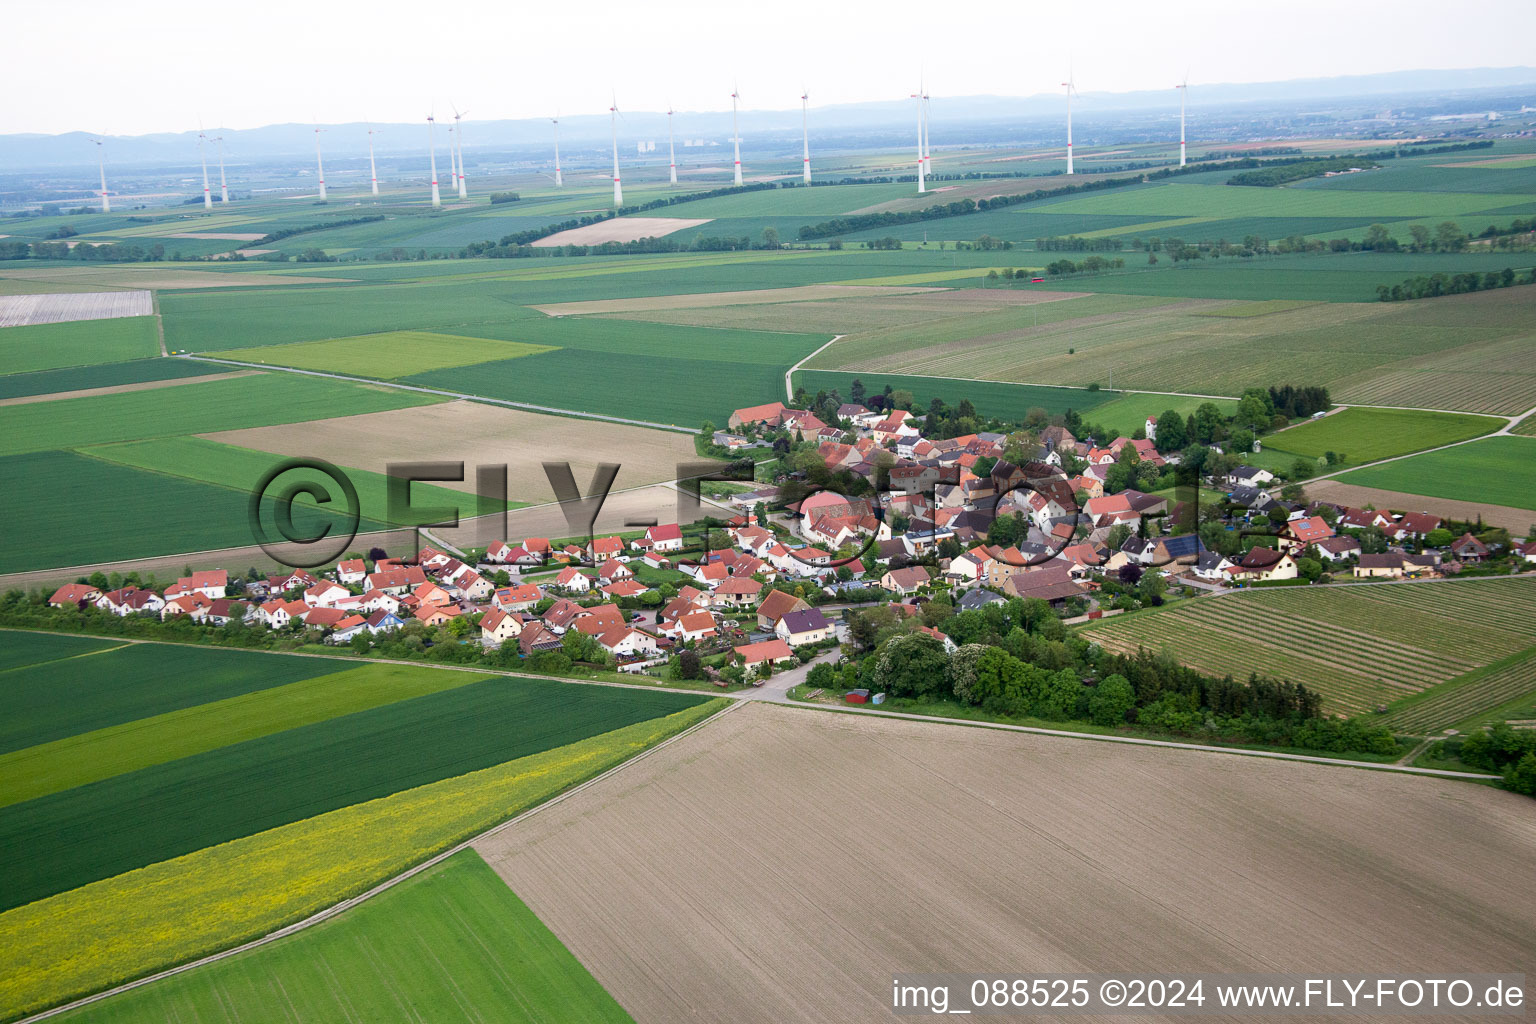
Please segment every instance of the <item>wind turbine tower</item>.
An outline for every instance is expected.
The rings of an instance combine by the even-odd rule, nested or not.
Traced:
[[[924,148],[924,123],[921,88],[920,92],[912,96],[917,102],[917,151],[918,155],[917,166],[917,190],[920,195],[926,192],[925,179]]]
[[[668,120],[670,183],[674,185],[677,184],[677,173],[675,155],[675,147],[673,127],[673,116],[675,112],[670,105],[667,112]]]
[[[740,143],[738,121],[738,114],[739,88],[733,88],[732,98],[733,104],[733,135],[734,157],[734,173],[733,184],[740,187],[743,183],[742,174],[742,168],[740,154]]]
[[[223,153],[223,141],[222,134],[214,140],[218,147],[218,157],[221,187],[221,204],[227,205],[229,201],[229,194],[227,186]]]
[[[318,126],[314,128],[316,141],[318,187],[319,201],[323,202],[327,201],[327,191],[323,168],[323,159],[321,154],[320,133],[324,130]]]
[[[432,208],[441,208],[441,199],[436,164],[435,139],[435,117],[430,113],[427,118],[429,126],[429,141],[431,188],[431,200]]]
[[[613,173],[614,205],[616,209],[622,207],[622,193],[616,137],[616,123],[617,113],[616,98],[613,98],[610,110],[613,162]]]
[[[92,140],[98,145],[98,157],[101,187],[100,193],[103,213],[111,213],[110,202],[105,178],[104,163],[103,138],[96,138]]]
[[[1066,161],[1066,174],[1070,176],[1073,172],[1073,152],[1071,106],[1072,96],[1075,90],[1073,75],[1069,74],[1069,80],[1061,84],[1066,89],[1067,99],[1067,138]]]
[[[464,171],[465,169],[463,151],[462,118],[468,111],[459,112],[455,107],[455,135],[454,137],[458,155],[457,190],[460,200],[467,199],[467,185]]]
[[[368,141],[370,161],[371,189],[373,196],[377,197],[379,193],[378,181],[374,153],[374,148],[372,136],[376,133],[376,129],[370,127],[368,130]]]
[[[803,182],[808,185],[811,183],[811,168],[808,145],[808,92],[803,87],[802,94],[803,161]]]
[[[558,116],[551,121],[554,127],[554,145],[555,183],[556,187],[563,187],[563,182],[560,164],[558,136],[558,126],[559,122]]]
[[[1186,166],[1187,158],[1185,124],[1185,110],[1188,84],[1186,75],[1184,81],[1175,87],[1180,91],[1180,144],[1179,167]]]
[[[199,135],[199,152],[203,175],[203,193],[205,209],[211,209],[212,205],[204,144],[206,137],[204,132],[200,130]]]
[[[922,159],[926,176],[932,177],[931,150],[929,138],[929,96],[925,87],[920,87],[922,112]]]

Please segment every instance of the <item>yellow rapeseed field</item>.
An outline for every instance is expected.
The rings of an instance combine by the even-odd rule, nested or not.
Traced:
[[[688,709],[489,768],[334,811],[83,886],[0,914],[0,1019],[10,1019],[249,940],[341,901],[614,765],[721,709],[722,697]]]

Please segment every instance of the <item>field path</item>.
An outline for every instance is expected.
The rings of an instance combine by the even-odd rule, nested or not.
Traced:
[[[789,368],[785,374],[786,402],[793,403],[793,393],[792,375],[808,361],[847,335],[833,335],[830,340]]]

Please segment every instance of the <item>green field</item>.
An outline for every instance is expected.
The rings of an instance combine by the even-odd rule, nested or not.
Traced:
[[[1457,728],[1462,734],[1501,717],[1501,711],[1522,711],[1524,705],[1536,698],[1536,647],[1437,686],[1414,697],[1398,702],[1383,722],[1395,731],[1413,735],[1429,736],[1450,728]]]
[[[1517,578],[1322,588],[1253,590],[1216,598],[1199,599],[1149,613],[1139,612],[1088,626],[1082,634],[1114,651],[1165,651],[1184,664],[1211,674],[1246,678],[1251,672],[1303,684],[1324,696],[1326,711],[1354,715],[1404,699],[1530,647],[1530,617],[1536,613],[1536,581]]]
[[[481,678],[470,672],[448,672],[421,666],[390,664],[366,664],[348,669],[331,661],[332,672],[68,736],[0,755],[0,807],[6,806],[218,748],[367,709],[469,684]]]
[[[1536,436],[1536,414],[1531,415],[1512,427],[1510,432],[1524,436]]]
[[[510,359],[551,351],[546,346],[420,331],[389,331],[377,334],[286,345],[276,349],[265,347],[211,352],[213,356],[240,361],[266,363],[385,379],[398,378],[437,369]]]
[[[802,369],[794,374],[794,385],[805,387],[809,392],[838,390],[846,400],[855,379],[860,380],[869,393],[881,392],[888,385],[894,390],[908,390],[913,393],[917,410],[925,410],[933,397],[939,397],[954,407],[963,399],[970,399],[980,414],[1014,421],[1021,420],[1031,408],[1044,408],[1049,415],[1059,415],[1072,408],[1092,420],[1090,412],[1116,398],[1118,393],[1072,388],[1010,384],[985,381],[951,380],[929,377],[885,374],[876,372],[844,373]]]
[[[414,1020],[543,1024],[556,1021],[631,1024],[633,1020],[475,852],[468,849],[333,920],[248,953],[135,990],[58,1018],[76,1023],[194,1020],[209,1024],[237,1024],[254,1020],[323,1021]]]
[[[164,358],[147,358],[113,363],[0,375],[0,400],[149,382],[201,376],[227,372],[229,368],[195,361]]]
[[[1090,415],[1085,415],[1085,420],[1105,427],[1114,434],[1129,437],[1137,428],[1144,428],[1146,419],[1151,416],[1159,416],[1171,409],[1186,418],[1200,405],[1210,401],[1229,416],[1236,408],[1236,402],[1229,399],[1208,399],[1137,393],[1120,393],[1120,397],[1094,408]]]
[[[51,634],[10,631],[3,635],[4,643],[0,645],[0,672],[66,659],[121,646],[122,641],[76,636],[62,637]]]
[[[159,343],[155,317],[125,317],[0,328],[0,363],[8,374],[148,358],[159,354]]]
[[[254,544],[248,521],[249,489],[257,479],[246,480],[245,489],[206,483],[165,473],[150,472],[59,449],[0,457],[0,471],[9,483],[0,493],[0,511],[7,525],[7,543],[0,551],[0,572],[20,572],[51,567],[85,565]],[[346,526],[345,514],[308,506],[303,499],[294,502],[295,535],[314,536],[327,524],[339,531]],[[383,523],[365,519],[358,524],[361,531],[383,529]],[[263,522],[271,524],[270,512],[264,512]],[[248,567],[229,566],[235,572]]]
[[[1488,417],[1424,411],[1350,407],[1315,421],[1307,422],[1265,438],[1265,449],[1316,459],[1330,451],[1347,456],[1350,463],[1361,464],[1474,438],[1500,429],[1505,421]]]
[[[9,880],[0,905],[7,909],[217,844],[553,748],[690,706],[698,699],[664,692],[634,691],[495,677],[250,739],[0,809],[0,868]],[[79,661],[99,682],[111,669],[111,656],[95,656]]]
[[[1440,451],[1427,453],[1379,466],[1364,468],[1347,473],[1338,479],[1345,483],[1421,495],[1536,510],[1536,439],[1502,435]]]
[[[187,384],[153,390],[84,397],[18,406],[0,407],[0,455],[295,422],[389,410],[434,403],[440,398],[393,389],[284,373],[263,373],[245,377]]]

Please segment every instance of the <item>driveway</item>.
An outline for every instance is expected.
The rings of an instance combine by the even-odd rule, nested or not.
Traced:
[[[729,696],[746,700],[759,700],[782,703],[788,702],[787,691],[792,687],[805,681],[811,668],[818,664],[835,662],[840,652],[840,648],[833,648],[819,654],[810,662],[775,674],[766,681],[763,686],[740,691]]]

